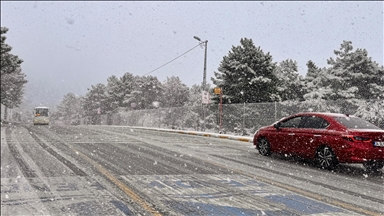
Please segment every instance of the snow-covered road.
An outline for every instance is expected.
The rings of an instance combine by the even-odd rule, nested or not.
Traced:
[[[104,126],[19,126],[1,126],[1,215],[168,215],[377,215],[384,214],[384,178],[382,173],[373,175],[365,173],[362,167],[354,165],[341,165],[334,171],[320,170],[302,160],[276,155],[269,157],[262,157],[247,140],[234,137],[221,137],[216,134],[196,136],[192,133],[187,133],[151,130],[140,128]]]

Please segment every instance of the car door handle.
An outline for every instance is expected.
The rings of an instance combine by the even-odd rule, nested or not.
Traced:
[[[314,135],[314,137],[321,137],[321,135],[316,135],[318,134]]]
[[[287,135],[291,136],[296,135],[294,133],[290,133]]]

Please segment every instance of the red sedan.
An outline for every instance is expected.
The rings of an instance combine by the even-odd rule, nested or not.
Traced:
[[[255,132],[253,142],[261,155],[267,156],[274,152],[279,153],[299,156],[303,158],[313,159],[319,167],[326,169],[332,169],[339,163],[362,163],[368,171],[376,171],[382,169],[384,165],[384,130],[360,118],[344,114],[307,112],[295,114],[284,118],[270,126],[263,127]]]

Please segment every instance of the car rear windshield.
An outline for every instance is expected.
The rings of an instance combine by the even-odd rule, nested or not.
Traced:
[[[375,125],[365,120],[355,117],[335,117],[335,118],[337,121],[345,126],[350,129],[382,129]]]

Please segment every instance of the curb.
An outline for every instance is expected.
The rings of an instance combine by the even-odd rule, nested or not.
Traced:
[[[201,132],[191,131],[176,130],[168,129],[155,128],[139,127],[129,126],[125,126],[125,127],[141,129],[157,131],[169,132],[174,133],[185,134],[190,135],[194,135],[207,137],[211,137],[225,139],[235,140],[245,142],[249,142],[253,143],[253,137],[247,136],[239,136],[222,134],[212,133]]]

